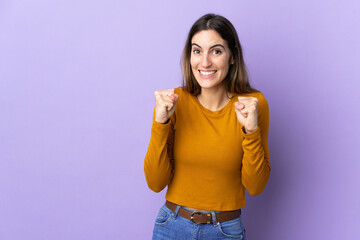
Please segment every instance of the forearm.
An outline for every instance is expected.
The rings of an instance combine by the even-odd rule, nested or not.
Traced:
[[[146,156],[145,155],[144,166],[145,178],[150,189],[156,192],[159,192],[166,187],[166,185],[170,182],[172,175],[172,164],[169,157],[168,150],[168,143],[169,133],[171,129],[170,123],[165,124],[161,124],[154,121],[151,131],[151,137],[149,145]]]
[[[251,195],[256,195],[262,192],[266,185],[269,178],[271,169],[270,166],[269,156],[267,148],[267,143],[266,139],[262,139],[259,128],[252,132],[247,134],[243,133],[244,139],[242,145],[244,154],[243,155],[242,178],[243,184],[247,190]]]

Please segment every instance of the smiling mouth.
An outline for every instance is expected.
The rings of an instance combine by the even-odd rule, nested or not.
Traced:
[[[199,70],[200,74],[207,76],[207,75],[211,75],[217,72],[217,70],[207,71],[205,71]]]

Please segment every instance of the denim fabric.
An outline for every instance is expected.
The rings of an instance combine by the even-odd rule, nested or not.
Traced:
[[[246,240],[245,231],[241,220],[241,216],[235,219],[228,221],[220,223],[216,221],[215,211],[210,211],[213,216],[213,224],[196,224],[189,220],[177,215],[180,206],[178,206],[174,213],[164,205],[160,209],[155,221],[155,224],[153,232],[153,240],[198,240],[202,239],[206,240],[217,239],[239,239]]]

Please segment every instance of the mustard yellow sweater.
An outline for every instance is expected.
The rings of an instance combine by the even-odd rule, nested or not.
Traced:
[[[252,196],[261,193],[265,187],[270,174],[270,165],[268,145],[269,112],[267,101],[261,92],[242,94],[234,94],[233,97],[225,107],[218,111],[212,111],[205,108],[200,104],[196,97],[176,87],[175,93],[179,95],[178,101],[174,113],[167,124],[156,123],[153,116],[153,122],[150,141],[144,164],[145,177],[149,188],[158,193],[168,185],[166,200],[186,207],[217,211],[228,211],[243,208],[245,204],[245,188]],[[258,98],[258,129],[251,133],[245,135],[242,125],[238,122],[234,108],[238,96],[249,96]]]

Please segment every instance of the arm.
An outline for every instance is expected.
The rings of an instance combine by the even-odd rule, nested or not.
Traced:
[[[172,177],[174,171],[173,160],[174,131],[175,115],[175,107],[179,96],[175,93],[175,89],[167,89],[165,90],[155,91],[155,107],[153,117],[153,123],[151,131],[151,136],[146,157],[145,155],[144,166],[145,178],[150,189],[158,193],[168,185]]]
[[[173,153],[174,133],[173,122],[172,117],[166,124],[162,124],[155,121],[155,112],[154,114],[153,123],[151,131],[151,136],[149,146],[147,152],[144,163],[144,170],[147,183],[149,188],[155,192],[159,192],[164,189],[166,185],[170,182],[173,174]]]
[[[250,195],[257,195],[263,191],[267,183],[271,171],[269,155],[268,141],[269,119],[269,111],[268,104],[264,96],[261,93],[258,99],[258,128],[254,131],[250,133],[245,133],[243,128],[242,134],[244,138],[242,145],[244,153],[243,155],[242,178],[242,182],[245,187]]]

